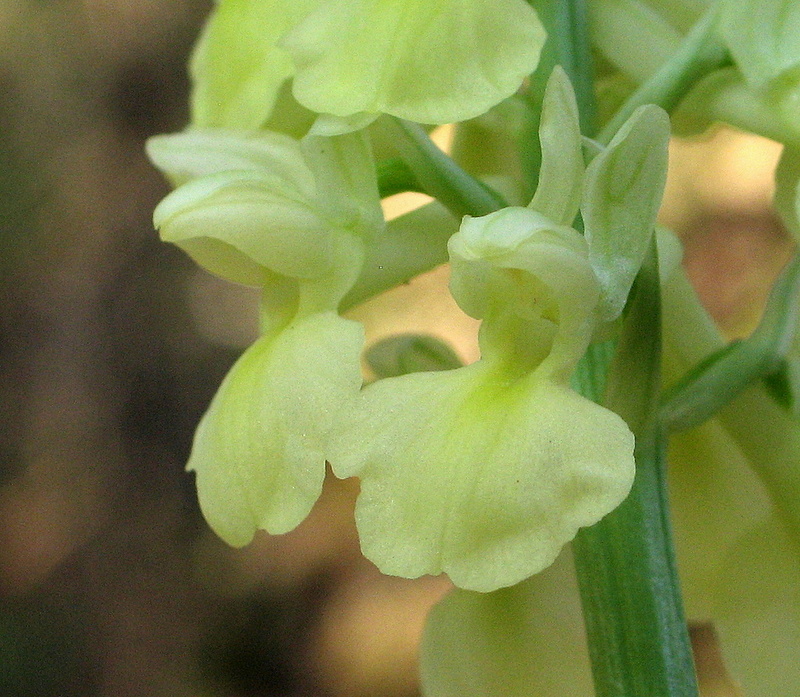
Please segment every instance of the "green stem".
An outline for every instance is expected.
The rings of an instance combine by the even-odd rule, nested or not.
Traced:
[[[632,290],[621,337],[610,365],[608,345],[593,345],[581,365],[575,381],[583,384],[583,393],[598,402],[606,392],[605,404],[625,418],[636,438],[636,476],[630,495],[623,504],[593,527],[581,530],[573,542],[576,571],[582,600],[595,687],[597,697],[697,697],[698,690],[674,556],[665,481],[665,435],[657,419],[660,384],[661,344],[660,293],[656,253],[654,243]],[[589,30],[584,22],[570,25],[571,36],[561,38],[555,45],[565,45],[562,65],[580,66],[581,75],[571,74],[580,107],[594,115],[593,75],[588,61],[576,61],[574,55],[585,55]],[[550,7],[569,6],[562,11],[575,18],[586,18],[585,0],[552,1]],[[559,32],[559,23],[546,26],[549,32]],[[613,133],[601,136],[602,142],[610,142]]]
[[[660,409],[660,421],[667,431],[683,430],[698,425],[716,413],[752,383],[774,372],[785,357],[796,331],[797,317],[800,312],[800,253],[787,264],[775,282],[759,325],[747,339],[728,345],[701,362],[665,394]]]
[[[605,126],[596,139],[601,143],[607,145],[622,125],[638,107],[647,104],[655,104],[670,112],[696,83],[699,79],[712,71],[730,64],[731,60],[728,51],[716,36],[715,29],[717,6],[713,5],[693,27],[673,56],[646,81],[641,84]]]
[[[656,255],[653,249],[634,285],[622,335],[609,372],[605,403],[624,418],[636,436],[635,458],[637,470],[632,490],[625,502],[595,526],[580,531],[572,544],[584,612],[597,697],[697,697],[698,693],[674,555],[666,489],[665,454],[666,437],[656,418],[660,381],[660,302]],[[594,398],[600,395],[597,383],[584,389]],[[598,360],[595,354],[589,354],[588,363]]]
[[[508,205],[500,195],[467,172],[456,163],[433,142],[423,128],[417,124],[392,117],[383,117],[379,123],[388,133],[389,137],[425,192],[438,200],[459,219],[465,215],[478,216],[486,215]]]
[[[581,130],[586,136],[594,133],[596,120],[591,50],[589,37],[587,9],[584,2],[543,0],[530,0],[530,4],[535,8],[540,19],[548,30],[548,36],[536,77],[536,83],[539,88],[538,92],[528,91],[538,104],[553,67],[561,65],[569,77],[575,91],[578,105]]]

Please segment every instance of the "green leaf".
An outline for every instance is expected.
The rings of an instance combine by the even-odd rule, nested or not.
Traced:
[[[669,119],[663,110],[652,105],[639,108],[623,126],[604,151],[594,159],[587,169],[581,209],[589,248],[589,258],[602,287],[601,317],[610,321],[619,316],[625,304],[632,284],[640,268],[651,240],[666,181],[668,140],[670,132]]]
[[[297,67],[293,90],[298,101],[314,111],[344,117],[360,113],[387,113],[416,122],[441,124],[476,117],[515,92],[535,68],[545,35],[533,9],[523,0],[350,0],[322,3],[279,42],[290,53]]]
[[[227,375],[197,430],[188,468],[197,473],[198,494],[203,515],[218,535],[232,546],[246,546],[259,528],[274,534],[290,531],[305,518],[321,492],[331,430],[361,386],[359,355],[364,339],[362,326],[328,312],[296,319],[280,329],[262,337],[244,353]]]
[[[727,386],[723,391],[733,398],[732,402],[717,411],[720,405],[712,395],[703,395],[700,390],[692,393],[706,401],[696,404],[699,421],[716,412],[716,416],[699,427],[721,422],[767,490],[777,511],[796,541],[800,541],[800,471],[795,463],[800,462],[800,431],[796,417],[772,398],[759,380],[742,389],[731,392]],[[664,321],[666,354],[673,375],[678,378],[688,369],[726,346],[713,321],[700,303],[694,290],[683,273],[677,273],[665,289]],[[746,385],[754,377],[743,362],[733,362],[723,374],[729,380],[738,380]],[[777,344],[787,348],[783,339],[791,336],[791,329],[785,334],[779,331]],[[771,370],[780,356],[773,353],[767,364]],[[796,321],[796,311],[787,313],[789,322]],[[675,434],[680,437],[693,433],[692,429]],[[714,462],[726,462],[731,459],[715,458]],[[670,405],[667,393],[663,408]],[[709,381],[708,389],[718,389]],[[790,358],[792,350],[791,344],[788,348]]]

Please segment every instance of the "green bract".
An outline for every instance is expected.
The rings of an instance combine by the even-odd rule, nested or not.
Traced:
[[[356,396],[361,383],[359,356],[364,339],[361,325],[337,316],[338,305],[360,274],[367,242],[383,225],[370,150],[362,133],[331,138],[307,137],[302,143],[269,131],[244,136],[223,132],[191,132],[152,141],[149,148],[154,160],[176,180],[187,181],[160,203],[153,217],[164,239],[180,245],[206,268],[230,280],[260,286],[263,290],[264,335],[240,357],[226,378],[198,428],[188,468],[196,471],[201,508],[210,524],[223,539],[236,546],[248,543],[258,528],[282,534],[304,519],[321,491],[330,432],[348,402]]]
[[[716,3],[705,0],[695,3],[666,3],[654,0],[592,0],[594,42],[611,64],[636,84],[655,78],[658,70],[669,63],[692,30],[692,25],[713,27],[695,49],[701,53],[713,44],[716,50],[728,52],[733,65],[727,67],[724,61],[704,77],[698,75],[687,95],[673,115],[673,126],[678,134],[693,135],[704,131],[716,122],[723,122],[785,143],[800,144],[800,123],[797,106],[800,89],[800,6],[793,0],[720,0]],[[626,31],[626,23],[635,22],[636,31]]]
[[[192,119],[195,126],[252,129],[265,124],[284,80],[294,76],[294,96],[303,106],[324,115],[318,132],[361,127],[381,112],[424,123],[447,123],[477,116],[515,92],[536,67],[545,35],[533,9],[523,0],[349,0],[340,2],[255,0],[219,0],[197,46],[192,63],[193,78]]]

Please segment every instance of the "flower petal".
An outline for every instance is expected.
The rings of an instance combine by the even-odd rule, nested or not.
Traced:
[[[508,697],[579,697],[593,694],[592,680],[579,594],[570,554],[563,553],[553,565],[541,573],[515,586],[484,594],[455,589],[434,607],[428,618],[421,646],[421,673],[422,691],[425,697],[485,697],[489,695]]]
[[[251,170],[270,174],[290,184],[299,191],[306,192],[310,198],[314,192],[314,181],[310,170],[304,161],[299,141],[281,133],[262,131],[250,133],[235,132],[219,129],[193,130],[180,133],[154,136],[147,141],[146,150],[150,159],[166,176],[176,186],[198,177],[233,170]]]
[[[246,284],[265,285],[272,273],[306,281],[328,276],[340,279],[334,306],[351,287],[363,259],[363,248],[348,263],[343,252],[358,246],[384,227],[371,150],[365,133],[356,133],[333,137],[306,137],[302,143],[282,134],[265,132],[249,135],[213,131],[179,134],[151,141],[151,155],[174,180],[189,179],[164,199],[154,211],[154,222],[164,240],[176,243],[204,267],[226,279]]]
[[[484,356],[504,349],[521,370],[529,370],[545,360],[548,370],[568,379],[591,339],[600,288],[590,263],[585,239],[574,229],[554,223],[530,208],[510,207],[479,218],[465,217],[460,229],[448,242],[452,271],[450,289],[457,302],[471,317],[488,320],[481,328],[481,351]],[[516,319],[517,326],[509,326]]]
[[[202,266],[232,281],[245,282],[252,276],[254,266],[295,278],[314,278],[332,272],[330,259],[333,241],[329,223],[308,199],[277,178],[260,172],[240,170],[219,173],[192,180],[169,194],[157,207],[154,213],[154,222],[164,240],[180,245]]]
[[[652,237],[666,181],[670,124],[667,113],[652,104],[636,110],[621,128],[608,146],[588,165],[584,185],[584,196],[581,208],[589,250],[589,258],[603,290],[599,310],[603,319],[611,321],[621,314],[635,278],[641,266]]]
[[[522,0],[353,0],[321,4],[282,39],[280,45],[290,53],[297,67],[293,91],[299,102],[314,111],[344,117],[365,112],[390,114],[421,123],[447,123],[475,117],[514,93],[537,65],[545,34],[532,7]]]
[[[276,534],[287,532],[303,521],[318,497],[323,483],[329,435],[340,414],[357,394],[361,383],[359,355],[364,339],[362,326],[327,312],[295,320],[278,332],[262,337],[242,355],[225,379],[198,428],[188,468],[197,472],[198,495],[204,516],[218,535],[232,546],[247,545],[258,528]]]
[[[556,66],[548,82],[544,93],[539,133],[542,155],[538,186],[529,207],[561,225],[572,225],[580,205],[584,171],[584,161],[577,103],[571,84],[563,68]]]
[[[591,525],[623,501],[633,480],[633,436],[619,416],[534,373],[510,385],[492,371],[489,365],[479,362],[465,368],[440,373],[416,374],[384,380],[365,388],[353,422],[335,442],[330,461],[338,476],[360,476],[362,488],[355,511],[363,552],[385,573],[408,577],[445,572],[458,587],[484,592],[512,585],[548,566],[581,526]]]
[[[744,535],[730,551],[727,563],[712,594],[714,605],[713,616],[731,673],[742,686],[744,694],[754,697],[794,697],[800,684],[800,610],[800,549],[787,533],[774,514]]]
[[[191,100],[191,118],[193,126],[201,128],[223,128],[253,130],[260,128],[268,118],[277,98],[281,85],[293,72],[292,62],[287,54],[276,46],[277,39],[318,4],[321,0],[219,0],[194,50],[190,65],[193,81]]]

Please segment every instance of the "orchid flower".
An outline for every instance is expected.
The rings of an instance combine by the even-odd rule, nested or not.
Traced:
[[[800,667],[794,659],[800,649],[800,539],[759,474],[776,467],[792,468],[800,456],[800,439],[796,417],[781,409],[760,386],[753,386],[715,417],[696,428],[672,436],[670,443],[669,493],[672,507],[677,557],[689,623],[709,623],[713,628],[725,674],[707,677],[730,686],[739,685],[748,697],[792,697],[800,680]],[[584,634],[579,593],[568,548],[549,569],[512,587],[485,594],[455,588],[432,610],[424,635],[421,654],[422,692],[427,697],[502,695],[593,695],[589,657]],[[662,265],[664,316],[665,380],[671,381],[724,344],[717,328],[700,304],[684,273],[675,264]],[[671,257],[664,238],[659,238],[659,250]]]
[[[258,528],[278,534],[292,529],[305,518],[321,491],[330,432],[347,402],[355,397],[361,385],[359,356],[364,339],[361,325],[338,316],[338,304],[355,283],[364,261],[366,242],[383,226],[369,146],[363,133],[328,138],[308,137],[302,143],[281,134],[263,132],[247,135],[216,132],[189,132],[150,140],[149,155],[175,182],[184,182],[158,206],[153,217],[163,239],[179,245],[205,268],[229,280],[263,288],[263,335],[243,354],[227,375],[197,430],[188,469],[196,471],[200,505],[211,527],[226,541],[237,547],[248,543]]]
[[[362,484],[355,514],[364,553],[386,573],[409,577],[446,572],[457,586],[485,592],[514,584],[548,566],[581,526],[591,525],[623,501],[633,479],[633,435],[620,417],[575,393],[568,382],[599,324],[618,317],[652,233],[659,180],[662,187],[666,166],[667,123],[657,109],[640,113],[585,172],[573,93],[563,72],[557,71],[547,88],[541,136],[545,155],[540,186],[530,207],[510,207],[479,218],[467,217],[449,243],[452,270],[451,292],[465,313],[482,320],[480,334],[481,360],[456,370],[391,377],[367,387],[336,440],[330,463],[339,477],[359,476]],[[622,261],[609,266],[605,243],[611,233],[627,236]],[[586,238],[569,226],[581,206],[587,226]],[[618,196],[608,197],[608,188],[619,187]],[[609,205],[595,199],[600,190]]]

